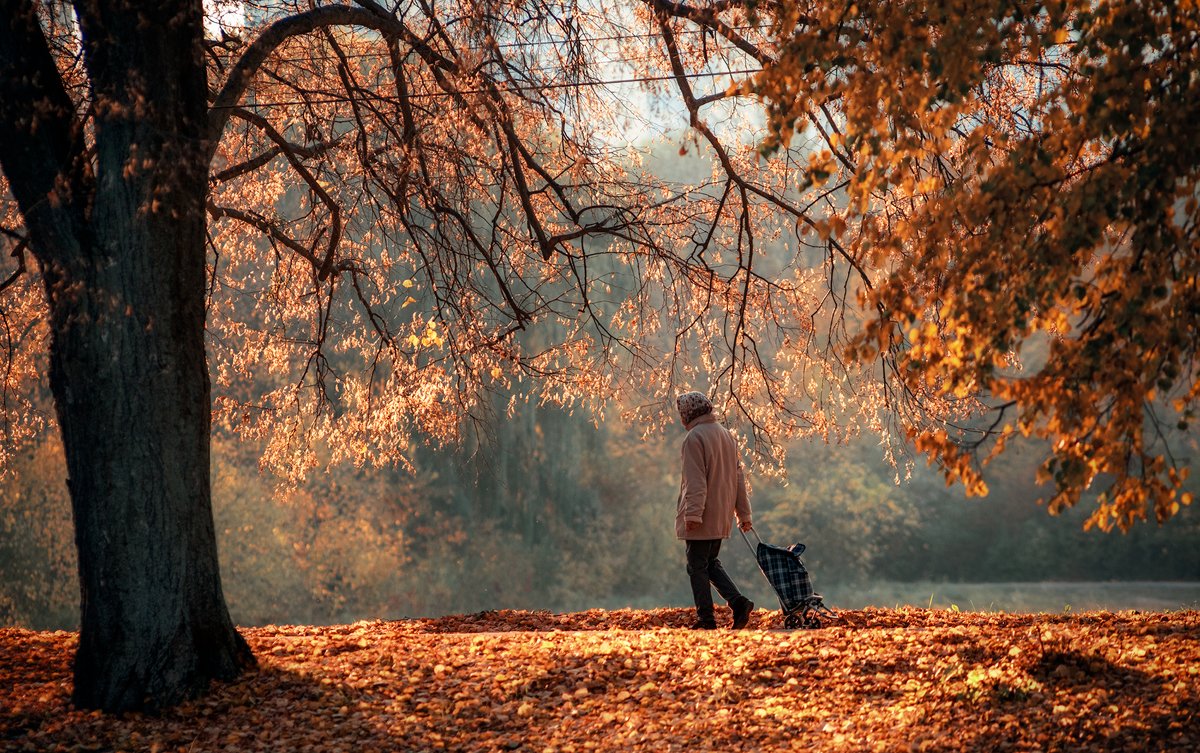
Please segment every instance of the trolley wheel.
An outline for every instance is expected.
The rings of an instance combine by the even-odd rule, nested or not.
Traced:
[[[800,615],[794,614],[789,614],[785,616],[784,625],[784,629],[797,629],[805,626],[803,620]]]
[[[815,605],[810,604],[805,606],[800,615],[800,622],[805,629],[820,629],[821,623]]]

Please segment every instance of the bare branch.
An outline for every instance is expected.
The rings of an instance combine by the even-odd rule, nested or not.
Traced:
[[[82,129],[74,104],[65,89],[33,3],[28,0],[3,0],[0,4],[0,163],[33,240],[33,250],[45,258],[59,257],[65,251],[76,247],[83,223],[81,203],[92,181],[80,136]]]
[[[325,255],[317,266],[318,280],[325,280],[332,269],[334,258],[342,233],[341,208],[339,203],[335,201],[290,148],[290,144],[274,127],[266,118],[241,108],[233,108],[232,114],[257,126],[272,140],[295,170],[330,212],[330,232]]]
[[[311,158],[321,156],[340,143],[339,139],[306,145],[289,142],[286,147],[276,144],[255,157],[227,168],[212,175],[210,181],[215,184],[223,183],[250,173],[268,164],[277,157],[286,153],[303,158]]]
[[[2,229],[5,235],[12,237],[15,241],[13,250],[9,256],[18,259],[18,264],[16,269],[10,276],[0,283],[0,293],[13,284],[26,272],[26,262],[25,251],[28,246],[28,238],[7,229]]]
[[[210,106],[209,123],[210,155],[215,149],[233,108],[237,107],[250,82],[273,52],[288,39],[333,26],[358,26],[374,30],[386,35],[402,39],[411,46],[421,51],[424,58],[432,64],[453,68],[399,19],[371,3],[372,8],[360,8],[344,5],[321,6],[277,21],[269,26],[250,44],[232,69],[225,83]]]
[[[322,261],[308,248],[286,234],[275,224],[258,214],[229,207],[217,205],[210,201],[207,206],[208,213],[214,218],[227,218],[234,219],[258,229],[311,263],[314,269],[319,269]]]

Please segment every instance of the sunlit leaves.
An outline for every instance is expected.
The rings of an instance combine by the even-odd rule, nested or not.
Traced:
[[[25,234],[15,230],[21,223],[15,202],[0,198],[0,475],[4,475],[14,462],[11,453],[44,430],[50,419],[39,407],[37,383],[46,369],[46,350],[48,329],[40,313],[45,307],[43,290],[36,276],[30,273],[35,265]],[[0,197],[7,197],[9,193],[7,181],[0,175]]]
[[[542,0],[530,5],[464,2],[385,16],[349,5],[337,23],[278,41],[238,101],[216,103],[231,113],[210,167],[210,353],[218,423],[267,442],[263,465],[297,481],[325,461],[404,462],[413,434],[450,441],[496,386],[592,412],[624,400],[641,426],[671,423],[669,397],[683,387],[710,391],[758,458],[780,467],[787,439],[878,433],[891,460],[911,440],[975,494],[986,490],[980,465],[1015,431],[1049,440],[1044,478],[1057,484],[1050,511],[1073,506],[1089,490],[1103,493],[1093,523],[1105,527],[1170,516],[1182,503],[1183,461],[1171,444],[1171,431],[1192,421],[1200,391],[1196,373],[1198,96],[1196,6],[1161,2],[988,2],[984,0],[680,5],[649,0],[599,10]],[[4,404],[6,443],[22,441],[47,423],[24,397],[39,375],[38,272],[27,265],[24,280],[4,290]],[[610,84],[617,76],[638,78],[651,96],[669,97],[683,132],[665,147],[637,143],[638,106]],[[212,83],[218,87],[270,21],[310,11],[286,2],[253,17],[242,37],[208,41]],[[82,117],[91,111],[75,59],[71,26],[48,14],[54,49]],[[21,246],[20,223],[8,201],[3,219],[7,249]]]
[[[751,87],[766,101],[775,135],[768,145],[816,127],[841,160],[836,177],[846,180],[851,213],[864,217],[850,243],[877,266],[863,303],[879,308],[850,351],[860,358],[894,353],[906,387],[960,402],[974,422],[909,422],[916,444],[973,494],[986,490],[979,463],[998,453],[1012,428],[1050,440],[1043,476],[1057,487],[1046,503],[1052,513],[1076,504],[1093,484],[1101,494],[1089,525],[1126,528],[1149,515],[1162,522],[1180,508],[1185,471],[1172,434],[1196,408],[1196,283],[1200,253],[1196,196],[1200,170],[1200,142],[1193,133],[1200,99],[1196,45],[1200,16],[1195,6],[1160,2],[1044,3],[930,2],[921,0],[837,6],[789,4],[772,18],[783,52]],[[800,182],[827,175],[810,169]]]
[[[617,750],[718,749],[936,750],[1051,749],[1191,750],[1197,741],[1197,613],[1160,614],[1006,615],[918,609],[849,612],[843,625],[815,631],[687,631],[688,609],[643,611],[592,611],[565,615],[504,611],[417,621],[374,621],[324,627],[272,626],[243,630],[260,660],[260,671],[159,716],[101,717],[67,706],[71,634],[0,630],[0,700],[6,710],[0,730],[14,750],[104,746],[129,750],[322,748],[488,750]],[[754,618],[769,625],[779,616],[760,609]]]
[[[791,166],[806,158],[802,149],[765,163],[738,123],[751,127],[754,109],[737,111],[696,80],[688,89],[714,107],[712,139],[694,139],[708,175],[681,183],[655,173],[663,160],[611,144],[625,105],[589,81],[629,64],[655,92],[662,69],[678,63],[684,71],[745,67],[770,41],[734,8],[725,37],[710,37],[682,19],[668,21],[675,59],[656,35],[631,34],[623,23],[659,23],[650,5],[593,15],[573,9],[567,26],[518,24],[506,14],[466,4],[461,28],[435,14],[406,16],[405,24],[442,30],[427,42],[342,30],[288,39],[270,59],[252,94],[259,113],[298,148],[240,175],[236,166],[279,147],[279,142],[246,117],[227,128],[218,156],[215,185],[214,204],[249,208],[305,247],[318,250],[330,231],[326,194],[346,210],[333,278],[316,277],[307,253],[233,214],[218,217],[211,324],[222,420],[253,437],[269,437],[264,464],[296,480],[314,466],[320,445],[328,445],[332,459],[402,460],[405,442],[392,440],[414,428],[439,439],[454,438],[461,418],[478,410],[480,392],[494,385],[531,391],[544,400],[596,410],[618,398],[633,401],[647,426],[671,421],[668,396],[685,386],[709,389],[750,435],[757,455],[781,466],[783,439],[802,435],[838,438],[867,426],[879,431],[883,390],[836,349],[849,295],[826,293],[846,271],[796,259],[799,247],[819,251],[851,232],[843,212],[805,214],[804,202],[830,202],[834,154],[816,151],[809,160],[812,194],[796,200]],[[577,33],[593,39],[573,52],[570,68],[582,84],[565,88],[555,63]],[[563,9],[545,3],[543,18],[552,22]],[[241,387],[268,374],[273,388]]]

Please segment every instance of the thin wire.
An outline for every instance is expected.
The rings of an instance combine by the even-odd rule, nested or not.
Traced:
[[[641,39],[656,39],[661,37],[656,33],[646,33],[644,34],[620,34],[598,37],[582,37],[575,39],[511,42],[496,44],[497,49],[506,49],[580,43],[589,43],[609,41],[619,41]],[[762,30],[771,28],[769,24],[741,25],[728,27],[733,31]],[[702,28],[698,29],[683,29],[676,32],[676,36],[715,33],[710,29]],[[315,56],[306,56],[301,58],[284,59],[288,62],[302,62],[309,59],[336,59],[336,56],[321,57]],[[467,45],[461,51],[479,51],[489,49],[481,46]],[[358,57],[379,56],[381,53],[353,53],[346,57]],[[237,55],[237,51],[224,48],[214,48],[222,54]],[[261,28],[245,26],[239,28]]]
[[[504,93],[590,87],[636,83],[648,83],[675,80],[674,74],[653,77],[640,77],[582,82],[521,86],[497,87],[498,91]],[[223,108],[260,107],[276,107],[302,105],[335,104],[345,102],[347,98],[340,97],[320,100],[315,99],[307,100],[263,102],[249,102],[216,107]],[[684,74],[682,78],[688,79],[711,77],[747,75],[762,72],[762,68]],[[485,89],[469,89],[455,92],[435,92],[410,94],[409,99],[427,98],[490,93]],[[371,98],[387,101],[395,100],[394,97],[378,95]]]
[[[280,57],[272,55],[268,58],[268,62],[285,63],[303,63],[311,61],[338,61],[342,60],[336,55],[306,55],[298,57]],[[349,60],[385,58],[386,54],[379,52],[368,52],[366,53],[347,53],[343,56]],[[633,62],[648,59],[652,56],[648,47],[643,56],[632,58],[617,58],[607,59],[599,62],[610,63]],[[232,57],[224,63],[232,62]],[[727,53],[733,50],[726,50]]]
[[[648,50],[643,55],[597,59],[590,62],[594,66],[633,65],[642,64],[659,58]],[[341,61],[337,56],[314,56],[299,58],[282,58],[274,57],[270,58],[271,62],[298,63],[321,60],[328,61]],[[523,69],[523,73],[527,74],[546,73],[562,73],[566,71],[562,66],[546,66]],[[356,53],[345,55],[347,59],[376,58],[384,57],[379,53]]]
[[[334,55],[305,55],[301,57],[281,57],[271,56],[270,61],[281,63],[303,63],[311,61],[341,61],[341,57]],[[629,39],[659,39],[659,34],[648,33],[646,34],[628,34],[599,37],[579,38],[578,42],[622,41]],[[606,59],[598,62],[604,65],[629,64],[644,62],[654,57],[648,49],[645,55],[634,58],[621,57]],[[509,43],[498,45],[499,48],[504,48],[572,43],[577,40],[552,41]],[[366,52],[364,53],[345,53],[344,58],[351,59],[383,58],[385,54],[378,52]],[[692,34],[703,34],[709,31],[705,29],[678,30],[677,35]],[[218,55],[225,54],[231,59],[238,53],[220,49],[212,51]],[[747,26],[731,27],[735,30],[764,29],[768,26]],[[526,72],[531,73],[554,71],[553,68],[538,68]],[[474,51],[485,49],[480,47],[468,46],[465,50]],[[440,96],[435,94],[416,95],[417,96]],[[556,86],[540,88],[560,88]]]

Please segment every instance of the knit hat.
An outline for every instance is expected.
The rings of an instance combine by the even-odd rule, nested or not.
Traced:
[[[693,391],[679,395],[676,400],[678,410],[682,421],[686,425],[698,417],[709,413],[714,409],[710,400],[702,393]]]

